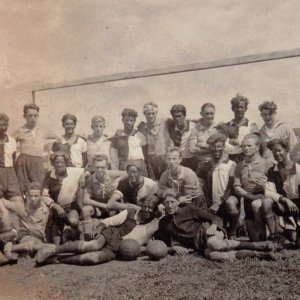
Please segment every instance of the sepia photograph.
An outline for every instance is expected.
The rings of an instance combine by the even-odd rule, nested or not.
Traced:
[[[223,0],[140,0],[64,0],[0,0],[0,300],[69,300],[296,300],[300,299],[300,123],[298,117],[300,101],[300,2],[296,0]]]

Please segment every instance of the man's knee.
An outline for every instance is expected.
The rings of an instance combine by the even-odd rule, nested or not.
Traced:
[[[257,213],[261,207],[262,205],[262,200],[260,199],[256,199],[258,200],[254,200],[251,204],[251,207],[254,213]]]
[[[264,215],[274,214],[273,213],[273,207],[274,201],[270,198],[265,198],[264,200],[263,198],[262,205],[262,211]]]
[[[87,205],[83,206],[81,214],[82,214],[82,218],[85,219],[89,219],[94,213],[94,207],[90,205]]]
[[[226,201],[225,203],[226,209],[229,213],[232,212],[236,211],[237,209],[238,203],[238,199],[236,197],[232,196],[230,196]]]
[[[71,228],[76,228],[74,229],[78,228],[79,222],[79,216],[77,212],[78,211],[71,211],[68,215],[68,222]]]

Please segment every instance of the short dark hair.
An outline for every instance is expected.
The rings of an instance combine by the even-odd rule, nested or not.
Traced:
[[[2,113],[0,113],[0,121],[3,121],[7,123],[9,122],[9,118],[6,114]]]
[[[107,155],[103,154],[95,154],[93,157],[93,164],[94,166],[95,162],[99,162],[106,161],[106,164],[108,164],[108,159]]]
[[[271,114],[275,113],[277,109],[277,106],[274,102],[266,101],[264,102],[260,105],[258,107],[261,112],[263,109],[270,110]]]
[[[128,172],[131,167],[136,167],[139,172],[143,171],[141,169],[137,164],[133,163],[129,163],[126,167],[126,171]]]
[[[222,142],[224,145],[225,143],[227,139],[227,138],[224,134],[218,133],[215,134],[211,135],[207,140],[207,144],[210,145],[212,145],[218,142]]]
[[[281,139],[277,138],[277,139],[272,140],[267,143],[267,148],[271,150],[272,152],[272,148],[273,149],[275,145],[280,145],[280,146],[288,151],[289,149],[289,144],[287,140],[285,139]]]
[[[64,157],[63,158],[67,166],[70,158],[69,155],[68,156],[65,152],[59,151],[56,152],[50,155],[50,162],[53,167],[56,159],[56,158],[60,157]]]
[[[37,190],[42,191],[43,189],[43,185],[39,182],[31,182],[28,187],[28,190]]]
[[[125,116],[134,117],[136,119],[138,117],[138,113],[134,110],[133,109],[125,108],[122,112],[121,114],[123,119]]]
[[[74,121],[75,125],[77,124],[77,120],[76,116],[68,113],[69,114],[65,114],[62,118],[61,120],[63,125],[64,125],[64,122],[68,119],[70,119]]]
[[[183,115],[186,116],[186,107],[183,105],[179,104],[177,105],[173,105],[170,111],[172,116],[174,116],[172,115],[176,112],[182,112]]]
[[[234,98],[231,99],[231,104],[232,108],[233,108],[238,105],[239,105],[240,102],[244,102],[246,106],[247,109],[249,102],[248,98],[247,98],[242,95],[238,93],[237,94]]]
[[[146,201],[150,201],[154,204],[154,208],[156,208],[158,205],[160,201],[159,202],[159,198],[158,196],[153,194],[148,194],[150,195],[147,195],[140,199],[141,204],[142,204]]]
[[[40,109],[39,108],[36,104],[32,103],[24,105],[23,110],[24,115],[26,115],[27,111],[30,109],[38,110],[37,111],[38,113]]]

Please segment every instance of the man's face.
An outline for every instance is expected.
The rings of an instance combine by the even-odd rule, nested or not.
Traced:
[[[124,125],[124,129],[129,130],[127,131],[131,131],[133,130],[136,119],[132,116],[125,116],[122,120]]]
[[[272,114],[272,111],[268,109],[262,109],[261,114],[260,114],[263,120],[266,125],[271,125],[273,124],[275,120],[276,114],[274,111]]]
[[[281,146],[282,145],[277,144],[273,147],[272,151],[274,158],[278,163],[283,162],[287,156],[288,151]]]
[[[216,110],[212,107],[207,107],[200,113],[203,118],[204,122],[207,124],[212,124],[214,119],[215,111]]]
[[[7,131],[9,125],[8,122],[7,122],[4,120],[0,120],[0,135],[3,134],[5,134]]]
[[[147,220],[153,219],[154,215],[154,202],[146,199],[142,204],[141,207],[142,217]]]
[[[243,140],[242,145],[243,152],[246,157],[251,157],[258,153],[259,149],[259,145],[256,145],[256,140],[251,138],[249,139]]]
[[[178,210],[179,206],[179,201],[176,199],[172,197],[166,197],[166,199],[164,199],[163,203],[165,207],[165,210],[167,214],[172,215]]]
[[[28,196],[30,205],[34,207],[36,207],[40,204],[41,200],[41,192],[40,190],[36,190],[30,189],[28,192]]]
[[[104,122],[96,122],[92,124],[91,127],[93,131],[95,136],[102,136],[103,132],[105,128],[106,127]]]
[[[39,115],[37,110],[35,109],[28,109],[26,112],[25,116],[24,116],[27,122],[27,125],[32,128],[36,126],[36,123]]]
[[[144,113],[147,121],[147,123],[154,123],[156,121],[157,113],[156,111],[148,111]]]
[[[166,162],[170,170],[177,170],[181,163],[182,159],[179,154],[179,153],[175,151],[173,152],[168,152],[166,155]]]
[[[244,101],[240,101],[239,104],[238,104],[233,107],[232,108],[233,113],[234,111],[234,116],[237,118],[243,118],[247,109],[246,103]]]
[[[65,128],[65,133],[68,134],[73,134],[75,129],[76,125],[74,121],[75,120],[70,119],[66,119],[63,124],[64,130]]]
[[[222,154],[223,154],[224,146],[223,142],[220,141],[210,145],[209,148],[213,157],[217,159],[221,158]]]
[[[129,181],[133,184],[138,184],[140,180],[141,172],[136,168],[138,167],[132,166],[131,166],[128,171],[128,175]]]
[[[100,178],[107,174],[107,163],[104,159],[103,161],[95,161],[94,164],[94,171],[97,177],[101,177]]]
[[[172,117],[174,121],[177,126],[183,126],[185,121],[186,116],[181,112],[174,112],[172,115]]]
[[[66,170],[66,163],[63,157],[59,156],[57,156],[54,162],[54,167],[56,172],[59,173],[64,173]]]

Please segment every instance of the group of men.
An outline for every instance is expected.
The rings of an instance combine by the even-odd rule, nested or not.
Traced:
[[[174,105],[171,109],[172,118],[158,120],[158,106],[152,102],[144,105],[143,110],[146,120],[134,128],[138,115],[135,110],[126,108],[122,112],[123,129],[117,130],[114,136],[109,138],[104,133],[106,122],[102,116],[93,116],[91,126],[93,134],[86,136],[75,134],[77,117],[70,114],[63,115],[62,123],[65,133],[59,136],[38,126],[39,107],[32,103],[24,106],[24,117],[27,123],[10,136],[6,134],[9,124],[8,116],[0,112],[0,265],[16,262],[22,253],[34,255],[38,265],[55,262],[84,265],[98,264],[115,259],[122,240],[133,239],[143,248],[152,239],[159,239],[166,243],[169,253],[185,255],[195,250],[211,260],[231,260],[256,257],[272,260],[276,259],[275,252],[281,250],[286,237],[300,247],[300,188],[300,166],[296,163],[298,148],[296,135],[288,125],[276,119],[277,104],[268,101],[258,106],[265,125],[260,129],[245,117],[249,102],[246,97],[238,94],[230,102],[235,117],[227,123],[214,123],[215,107],[212,103],[205,103],[201,109],[201,119],[194,120],[186,118],[186,108],[182,105]],[[53,143],[50,158],[52,168],[45,173],[43,169],[44,146],[49,138]],[[245,223],[249,241],[240,241],[236,239],[237,229]]]

